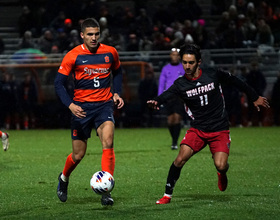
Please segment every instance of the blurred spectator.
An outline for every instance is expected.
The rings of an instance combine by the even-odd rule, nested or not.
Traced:
[[[24,35],[25,31],[29,30],[33,30],[34,28],[34,21],[32,13],[29,8],[29,7],[25,5],[25,6],[22,7],[22,11],[18,19],[18,25],[20,38],[21,37]]]
[[[139,51],[139,44],[136,34],[132,33],[129,35],[129,37],[126,50],[129,51]]]
[[[227,8],[226,5],[225,1],[217,0],[212,0],[211,3],[210,9],[211,11],[211,15],[221,15],[226,9]]]
[[[43,35],[39,38],[38,43],[39,49],[43,52],[47,54],[51,53],[52,46],[54,45],[54,37],[52,32],[50,32],[52,31],[48,29],[44,31]]]
[[[243,45],[249,47],[256,47],[256,37],[257,29],[254,23],[252,23],[250,19],[245,17],[243,14],[240,14],[239,17],[238,22],[239,20],[239,28],[242,33],[244,37]]]
[[[194,36],[194,42],[200,46],[200,48],[204,49],[206,47],[208,40],[208,34],[205,28],[205,20],[203,19],[198,19],[193,22],[193,25],[195,29]]]
[[[274,42],[274,38],[272,34],[271,30],[269,26],[266,22],[265,19],[261,18],[259,19],[258,20],[258,25],[257,29],[256,40],[259,45],[262,44],[270,46],[273,46]]]
[[[178,22],[173,22],[172,25],[174,32],[173,38],[170,43],[171,48],[172,47],[179,48],[184,42],[184,36],[182,32],[182,25],[181,23],[177,21]]]
[[[165,41],[164,34],[158,31],[155,31],[153,34],[153,41],[152,39],[153,45],[153,50],[158,51],[163,50],[167,50],[169,47],[168,42]]]
[[[228,8],[229,18],[232,22],[232,20],[236,22],[238,17],[238,14],[237,9],[235,5],[230,5],[229,10]]]
[[[5,44],[1,36],[0,37],[0,54],[2,54],[4,52],[5,48]]]
[[[202,11],[200,7],[197,3],[196,0],[175,0],[177,1],[173,1],[169,4],[168,9],[174,14],[175,18],[174,20],[177,20],[182,23],[183,21],[187,19],[192,21],[200,18],[202,14]]]
[[[139,45],[139,51],[141,52],[141,56],[142,56],[144,60],[149,61],[149,51],[152,51],[153,43],[149,38],[148,36],[144,36],[141,40],[140,38]]]
[[[81,14],[84,16],[81,18],[85,19],[83,18],[93,17],[94,14],[94,17],[98,18],[100,17],[99,13],[100,5],[100,0],[89,0],[87,1],[83,1],[81,7]]]
[[[64,24],[66,17],[65,12],[61,10],[57,16],[50,22],[50,28],[56,31],[61,28],[63,29],[65,24]]]
[[[279,126],[280,124],[280,71],[277,77],[277,78],[277,79],[273,86],[272,94],[271,99],[271,105],[273,109],[274,113],[274,125]]]
[[[266,80],[262,72],[260,71],[259,66],[257,61],[252,61],[251,64],[251,68],[246,78],[246,80],[247,84],[251,86],[256,91],[259,96],[263,96],[266,86]],[[248,110],[248,126],[254,125],[253,124],[253,119],[257,121],[258,125],[262,126],[262,120],[263,118],[262,111],[258,112],[253,104],[254,103],[249,103]]]
[[[13,128],[20,129],[18,110],[18,87],[14,79],[12,74],[7,72],[3,72],[3,78],[0,83],[1,84],[0,97],[1,106],[0,111],[1,121],[0,126],[5,128],[9,130]]]
[[[187,34],[190,34],[192,37],[194,34],[195,30],[191,21],[191,20],[186,19],[184,22],[182,29],[182,33],[184,34],[185,38]]]
[[[160,23],[165,25],[168,26],[174,21],[174,15],[172,13],[171,14],[167,5],[163,3],[159,3],[159,5],[154,6],[156,7],[155,12],[152,20],[154,25],[155,24]]]
[[[103,43],[104,44],[111,45],[112,43],[112,41],[109,28],[108,29],[108,25],[107,18],[106,17],[102,17],[99,19],[100,31],[100,35],[99,42]]]
[[[42,29],[48,28],[50,23],[50,19],[51,17],[49,13],[44,6],[40,6],[38,9],[33,11],[34,15],[35,25],[36,29],[36,33],[34,33],[34,37],[38,37],[38,35],[40,35]]]
[[[170,49],[172,48],[171,43],[171,42],[174,38],[174,29],[171,27],[166,27],[164,34],[164,36],[166,43],[167,44],[169,49]]]
[[[270,25],[274,38],[274,46],[276,47],[280,47],[280,7],[276,7],[274,11],[273,18],[270,23]]]
[[[53,45],[51,49],[51,54],[56,54],[60,52],[58,46],[57,45]]]
[[[131,9],[132,8],[126,7],[124,11],[125,12],[122,18],[123,27],[126,27],[124,28],[123,29],[125,35],[127,35],[128,34],[135,29],[135,16]]]
[[[123,18],[125,14],[125,11],[123,6],[121,5],[117,5],[113,12],[112,13],[112,18],[113,16],[111,27],[113,29],[109,29],[114,33],[124,33],[123,30],[123,29],[128,28],[123,26]]]
[[[243,46],[244,36],[241,30],[237,28],[236,24],[234,20],[231,20],[229,24],[229,28],[223,32],[221,44],[222,48],[242,48]]]
[[[64,26],[63,27],[64,31],[68,36],[70,33],[73,29],[73,24],[71,19],[70,18],[66,18],[64,21]]]
[[[101,17],[105,17],[107,20],[107,24],[110,31],[111,29],[111,27],[113,23],[113,20],[114,18],[109,9],[109,6],[105,3],[104,3],[100,5],[99,16],[97,19],[99,20]],[[92,14],[91,17],[93,16]]]
[[[157,96],[158,86],[154,75],[154,71],[152,67],[150,66],[146,67],[145,76],[145,78],[141,80],[138,89],[138,95],[140,100],[141,110],[141,118],[143,119],[142,123],[144,123],[142,125],[146,127],[146,126],[150,127],[154,126],[156,122],[154,117],[155,113],[152,109],[147,107],[147,101],[152,99]]]
[[[30,31],[25,31],[25,32],[20,42],[18,47],[20,48],[18,49],[29,48],[37,48],[37,45],[34,39],[33,40],[32,32]]]
[[[220,35],[229,28],[229,24],[231,20],[230,21],[229,13],[228,11],[224,11],[222,14],[222,15],[221,19],[220,19],[217,27],[215,31],[218,36]]]
[[[262,18],[267,22],[271,20],[273,15],[273,10],[271,6],[269,5],[268,1],[264,0],[265,1],[260,1],[259,7],[257,8],[257,12],[259,17]]]
[[[217,34],[216,36],[215,32],[211,31],[206,35],[208,35],[206,43],[204,47],[204,49],[216,49],[218,48],[217,43]]]
[[[126,43],[124,37],[121,33],[117,32],[112,32],[111,36],[112,42],[112,46],[117,47],[115,48],[119,51],[124,51],[126,47]]]
[[[193,37],[189,34],[187,34],[184,40],[185,43],[188,44],[194,43]]]
[[[237,0],[236,5],[237,13],[240,14],[246,14],[247,9],[246,0]]]
[[[136,17],[135,22],[136,27],[137,27],[136,32],[141,39],[143,36],[147,36],[151,35],[152,31],[152,20],[148,14],[147,15],[146,9],[142,8],[139,11],[140,15]]]
[[[57,38],[56,36],[55,43],[53,44],[57,45],[60,53],[64,53],[68,51],[68,47],[70,43],[70,38],[65,32],[63,28],[59,28],[57,32]]]
[[[254,24],[258,23],[257,22],[257,12],[255,6],[253,2],[249,2],[247,5],[247,10],[245,15],[247,19],[251,21]]]
[[[68,46],[68,51],[69,51],[75,47],[81,44],[81,39],[78,31],[74,29],[74,31],[73,29],[70,33],[69,43],[70,42]]]
[[[35,126],[35,111],[38,101],[38,93],[36,85],[32,77],[31,73],[26,72],[24,77],[24,81],[21,84],[19,89],[20,93],[19,92],[20,96],[19,98],[22,110],[23,117],[24,123],[24,129],[34,128]]]

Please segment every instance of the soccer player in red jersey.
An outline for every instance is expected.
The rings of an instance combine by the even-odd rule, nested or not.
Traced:
[[[55,89],[63,104],[69,108],[72,113],[71,125],[72,145],[72,153],[67,157],[63,171],[58,175],[59,183],[57,189],[57,195],[62,202],[67,201],[67,190],[70,175],[85,155],[87,147],[87,140],[91,135],[91,130],[95,128],[102,145],[103,150],[101,162],[101,169],[114,175],[115,159],[113,140],[114,138],[114,116],[113,118],[114,104],[118,109],[123,107],[124,101],[120,96],[122,84],[122,72],[119,57],[116,49],[110,46],[99,43],[100,33],[100,27],[98,22],[92,18],[86,18],[81,25],[81,31],[80,35],[84,42],[67,53],[63,59],[55,80]],[[65,84],[69,75],[73,75],[75,87],[73,100],[66,91]],[[110,194],[101,196],[101,205],[113,205],[114,202]],[[111,88],[111,74],[113,77],[113,88]]]
[[[221,88],[221,84],[231,84],[237,87],[246,93],[249,99],[259,111],[261,106],[269,109],[269,103],[265,97],[258,96],[254,90],[244,82],[227,72],[219,69],[213,68],[201,67],[201,57],[200,48],[194,44],[185,44],[180,49],[180,54],[185,73],[184,77],[178,78],[171,87],[153,100],[147,102],[151,108],[158,109],[161,104],[166,102],[174,96],[179,96],[185,103],[188,107],[188,115],[192,118],[191,127],[187,132],[180,145],[180,150],[176,158],[170,167],[165,188],[164,196],[155,203],[158,204],[166,204],[170,202],[176,181],[179,179],[181,170],[184,165],[190,158],[201,150],[207,145],[209,145],[217,172],[218,176],[218,186],[221,191],[226,190],[228,181],[226,173],[229,167],[228,160],[230,144],[231,143],[228,118],[226,113],[224,100]]]

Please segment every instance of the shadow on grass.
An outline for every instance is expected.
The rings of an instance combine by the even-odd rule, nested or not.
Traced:
[[[175,199],[179,202],[181,202],[177,200],[186,201],[190,201],[199,202],[203,201],[207,202],[211,201],[222,202],[226,202],[230,201],[233,196],[231,195],[222,195],[204,194],[188,194],[186,195],[180,195],[173,198],[174,201]]]
[[[161,150],[156,149],[152,149],[150,150],[137,150],[125,151],[115,150],[115,154],[129,154],[140,153],[144,153],[157,152]],[[85,154],[89,156],[92,155],[102,155],[102,151],[98,152],[88,152]]]

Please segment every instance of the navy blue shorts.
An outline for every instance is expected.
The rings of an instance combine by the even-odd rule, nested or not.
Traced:
[[[71,135],[73,140],[85,140],[91,137],[91,132],[94,127],[97,131],[97,129],[100,125],[106,121],[111,121],[115,123],[113,115],[114,109],[114,104],[112,100],[111,101],[105,102],[92,103],[88,102],[84,103],[79,102],[75,102],[75,104],[81,106],[84,111],[86,112],[86,117],[84,118],[79,118],[77,117],[72,114],[71,123]]]

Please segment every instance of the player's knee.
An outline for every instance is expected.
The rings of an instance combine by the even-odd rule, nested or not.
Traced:
[[[76,153],[78,154],[74,154],[73,159],[73,160],[75,163],[79,163],[83,158],[85,155],[84,153]]]
[[[102,141],[103,149],[108,149],[113,148],[113,140],[111,139],[107,139]]]
[[[174,165],[177,167],[183,167],[184,165],[187,161],[188,160],[186,160],[182,157],[181,156],[177,156],[177,157],[174,162]]]
[[[217,170],[222,173],[223,173],[227,172],[228,168],[228,164],[227,161],[215,161],[215,165]]]

